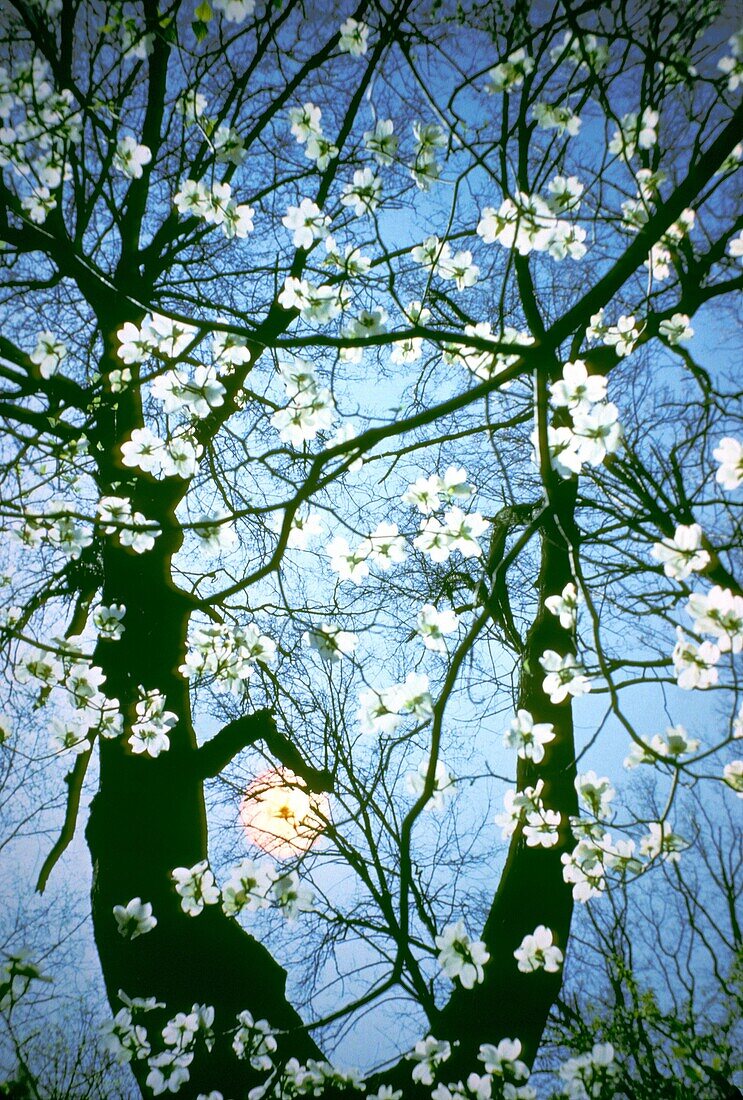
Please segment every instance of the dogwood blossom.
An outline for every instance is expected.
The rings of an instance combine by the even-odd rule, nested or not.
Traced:
[[[118,139],[113,161],[114,168],[130,179],[142,179],[144,167],[152,161],[152,151],[147,145],[139,144],[134,137],[125,136]]]
[[[541,802],[536,809],[527,809],[523,829],[523,835],[528,847],[537,847],[550,848],[557,844],[559,839],[559,830],[562,819],[560,812],[546,807]]]
[[[530,1074],[527,1066],[520,1058],[522,1051],[522,1045],[519,1039],[512,1039],[504,1038],[496,1045],[488,1043],[479,1045],[478,1059],[483,1062],[486,1073],[492,1076],[502,1078],[509,1083],[528,1079]]]
[[[377,163],[383,166],[391,164],[397,152],[398,140],[394,132],[394,123],[392,119],[378,119],[373,130],[366,131],[363,136],[366,149],[373,154]]]
[[[422,639],[426,648],[436,652],[446,652],[445,635],[456,632],[459,624],[458,615],[452,610],[438,611],[434,604],[425,604],[418,613],[416,631]]]
[[[527,55],[524,48],[520,48],[508,55],[507,60],[498,64],[489,71],[489,80],[484,89],[492,94],[509,91],[522,85],[524,78],[534,70],[534,60]]]
[[[659,327],[659,332],[668,342],[671,346],[675,346],[692,338],[695,330],[691,327],[688,315],[680,313],[674,313],[671,317],[661,321]]]
[[[226,916],[234,916],[243,911],[253,912],[270,907],[269,893],[277,875],[276,869],[267,861],[255,861],[251,859],[243,859],[240,864],[231,869],[229,877],[221,887],[222,907]]]
[[[505,747],[516,748],[518,756],[523,759],[531,759],[535,763],[540,763],[544,758],[545,753],[544,745],[553,741],[556,735],[552,723],[535,723],[531,714],[526,709],[519,709],[516,716],[511,722],[510,727],[503,733],[503,740]]]
[[[737,489],[743,482],[743,443],[732,437],[724,437],[713,452],[713,456],[720,465],[716,473],[716,481],[725,489],[731,491]]]
[[[608,777],[599,777],[594,770],[577,775],[574,784],[575,788],[581,802],[595,818],[603,820],[611,816],[612,812],[611,802],[615,796],[616,792]]]
[[[220,892],[215,883],[213,873],[208,867],[208,861],[204,859],[191,867],[177,867],[171,872],[171,876],[175,883],[175,889],[181,900],[181,908],[188,916],[198,916],[206,906],[219,903]]]
[[[310,198],[303,198],[298,206],[291,206],[287,208],[287,213],[282,219],[282,224],[293,233],[292,241],[295,247],[309,250],[315,241],[321,239],[327,234],[330,220]]]
[[[621,315],[615,325],[607,327],[603,335],[603,342],[609,346],[613,346],[618,357],[622,358],[631,354],[640,335],[640,331],[633,315]]]
[[[369,27],[363,22],[350,17],[340,26],[339,50],[354,56],[362,56],[367,52],[368,46]]]
[[[57,200],[46,186],[41,186],[33,189],[31,193],[21,200],[21,207],[28,216],[31,222],[37,225],[43,225],[49,214],[57,208]]]
[[[678,686],[684,690],[705,689],[716,684],[719,677],[718,670],[715,666],[720,659],[720,648],[707,640],[698,646],[684,637],[683,630],[677,627],[677,640],[672,655]]]
[[[327,550],[330,560],[330,568],[339,575],[339,580],[349,580],[355,584],[359,584],[369,573],[368,559],[372,548],[369,540],[364,539],[360,542],[355,550],[351,550],[346,539],[336,536],[327,546]]]
[[[166,1092],[176,1093],[190,1078],[189,1066],[193,1059],[193,1053],[189,1052],[170,1050],[166,1050],[148,1059],[149,1072],[146,1079],[146,1084],[155,1096],[161,1095]]]
[[[151,1048],[147,1038],[146,1028],[141,1024],[134,1024],[131,1008],[125,1007],[117,1012],[113,1019],[104,1023],[101,1028],[99,1040],[102,1048],[113,1057],[118,1064],[127,1064],[134,1059],[143,1060],[149,1057]]]
[[[437,811],[445,808],[447,800],[456,794],[455,783],[455,777],[440,759],[436,764],[433,782],[434,784],[433,790],[424,807],[425,811]],[[406,788],[409,793],[417,798],[423,794],[429,768],[429,758],[423,758],[419,764],[415,772],[411,772],[406,775]]]
[[[572,654],[567,654],[563,656],[552,650],[546,650],[540,658],[540,663],[546,674],[542,686],[544,693],[550,696],[550,701],[554,704],[558,704],[564,701],[568,696],[578,697],[591,691],[591,683]]]
[[[299,877],[296,871],[292,871],[278,877],[272,886],[272,897],[276,904],[289,922],[293,922],[301,912],[311,912],[314,907],[314,895],[312,889],[299,881]]]
[[[435,937],[435,945],[439,950],[438,961],[447,976],[453,980],[459,980],[463,988],[470,989],[484,980],[484,965],[488,962],[490,955],[483,941],[472,941],[468,935],[463,921],[460,920],[446,926],[440,935]]]
[[[125,905],[114,905],[113,912],[119,933],[124,937],[132,940],[151,931],[158,923],[152,912],[152,904],[143,902],[138,896],[133,898]]]
[[[518,948],[514,952],[514,957],[517,961],[519,971],[529,973],[542,969],[548,973],[557,973],[561,968],[563,961],[563,952],[554,943],[552,930],[543,925],[539,925],[532,934],[526,935]]]
[[[547,130],[556,129],[560,137],[566,132],[570,138],[578,135],[581,124],[581,118],[574,113],[570,107],[558,105],[552,105],[542,102],[537,102],[532,109],[533,116],[541,128]]]
[[[618,1068],[614,1062],[615,1055],[614,1048],[611,1043],[595,1043],[590,1051],[569,1059],[559,1067],[560,1078],[565,1082],[564,1089],[565,1095],[578,1098],[597,1097],[614,1094],[613,1081],[618,1073]]]
[[[56,754],[63,755],[70,753],[74,755],[79,755],[90,750],[91,743],[87,735],[88,731],[84,724],[68,720],[53,718],[51,722],[52,733],[49,740],[50,750]]]
[[[717,69],[727,77],[727,90],[734,93],[743,83],[743,35],[739,32],[730,37],[731,55],[727,55],[718,60]]]
[[[345,185],[341,195],[341,203],[345,206],[353,208],[353,212],[356,217],[361,217],[367,214],[371,214],[378,206],[382,191],[382,181],[370,168],[355,170],[353,177],[353,182]]]
[[[215,9],[222,12],[225,21],[239,24],[254,13],[255,5],[255,0],[213,0]]]
[[[690,845],[682,836],[674,833],[671,827],[663,822],[650,822],[648,826],[648,833],[640,839],[640,853],[650,860],[658,858],[673,863],[679,862],[681,853]]]
[[[37,334],[35,347],[28,357],[36,365],[42,378],[48,379],[57,372],[67,353],[66,345],[61,341],[50,331],[42,331]]]
[[[439,1066],[448,1060],[451,1055],[451,1044],[445,1040],[438,1040],[430,1035],[416,1043],[412,1051],[405,1055],[406,1059],[413,1062],[412,1080],[424,1086],[432,1086],[434,1079],[434,1075]]]
[[[662,563],[665,575],[672,579],[681,581],[689,577],[692,572],[698,572],[706,568],[710,560],[708,552],[702,548],[702,528],[698,523],[687,525],[677,525],[674,535],[654,544],[651,553],[652,557]]]
[[[322,110],[310,101],[301,106],[290,109],[289,118],[291,125],[291,131],[298,143],[304,144],[311,135],[318,135],[322,133],[321,120]]]
[[[563,865],[563,880],[572,887],[573,900],[584,904],[594,897],[599,897],[606,889],[605,870],[601,851],[589,840],[581,839],[572,851],[561,855],[561,861]]]
[[[350,656],[358,646],[358,636],[352,632],[346,631],[329,623],[324,623],[321,627],[305,632],[302,637],[303,644],[316,651],[322,659],[330,663],[337,663],[345,656]]]
[[[545,606],[551,613],[559,618],[560,625],[566,630],[571,630],[575,629],[579,596],[574,582],[568,582],[559,595],[553,595],[545,598]]]
[[[544,782],[541,778],[534,787],[528,787],[521,791],[510,789],[504,794],[504,811],[495,817],[495,824],[502,829],[502,839],[509,839],[515,832],[524,814],[538,812],[544,807],[541,796],[544,788]]]
[[[123,622],[126,612],[124,605],[118,605],[105,606],[100,604],[93,612],[93,623],[100,637],[112,641],[117,641],[122,637],[124,630]]]
[[[547,203],[538,196],[518,192],[515,200],[506,197],[497,211],[492,207],[484,207],[476,231],[486,244],[496,242],[509,249],[515,248],[521,255],[527,255],[533,250],[542,251],[548,249],[555,223],[555,218]]]
[[[238,1059],[248,1061],[253,1069],[264,1072],[271,1071],[273,1064],[271,1056],[277,1049],[277,1042],[268,1021],[263,1019],[255,1020],[249,1010],[244,1010],[237,1014],[238,1027],[233,1036],[232,1046]]]
[[[723,781],[736,793],[739,798],[743,798],[743,760],[738,759],[730,762],[724,766],[723,773]]]
[[[589,375],[585,361],[576,360],[563,365],[562,379],[552,384],[550,390],[552,404],[557,407],[566,407],[571,410],[590,407],[606,398],[607,380],[600,375]]]
[[[693,593],[690,597],[685,611],[694,619],[694,631],[698,634],[708,634],[713,636],[720,651],[738,653],[743,652],[743,597],[734,594],[730,589],[715,586],[707,593]]]
[[[381,522],[368,539],[370,546],[368,559],[385,571],[389,570],[393,565],[406,561],[406,543],[404,537],[400,535],[396,524]]]

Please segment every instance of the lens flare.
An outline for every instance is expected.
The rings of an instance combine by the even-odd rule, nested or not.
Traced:
[[[255,846],[277,858],[288,858],[309,850],[317,841],[329,818],[329,803],[326,795],[309,792],[303,780],[290,771],[283,769],[272,769],[259,774],[247,788],[241,805],[240,816],[247,837]]]

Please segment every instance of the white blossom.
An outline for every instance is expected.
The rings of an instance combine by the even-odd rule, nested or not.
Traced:
[[[484,966],[488,961],[490,956],[483,941],[472,941],[466,931],[464,921],[460,920],[446,926],[440,935],[436,936],[435,943],[439,950],[438,961],[447,976],[453,980],[459,980],[464,989],[470,989],[484,980]]]
[[[689,577],[692,572],[699,572],[709,564],[710,558],[708,552],[702,548],[702,528],[698,523],[687,525],[677,525],[674,535],[654,544],[650,554],[663,565],[665,575],[672,579],[681,581]]]
[[[518,949],[514,952],[514,956],[517,961],[519,971],[529,973],[543,969],[548,973],[555,973],[559,971],[563,962],[563,952],[554,944],[553,933],[549,928],[539,924],[532,934],[525,935]]]
[[[526,709],[519,709],[516,716],[512,721],[509,727],[503,734],[503,740],[506,747],[517,749],[518,756],[524,759],[531,759],[535,763],[539,763],[544,759],[545,753],[544,746],[554,740],[556,735],[552,723],[535,723],[531,714]]]
[[[125,905],[114,905],[113,914],[116,921],[119,933],[124,937],[132,940],[151,931],[157,924],[157,919],[153,916],[151,903],[143,903],[140,897],[135,897]]]
[[[190,867],[176,867],[171,873],[183,912],[190,916],[196,916],[200,914],[206,905],[218,904],[221,893],[215,883],[213,874],[209,868],[207,860],[203,860]]]

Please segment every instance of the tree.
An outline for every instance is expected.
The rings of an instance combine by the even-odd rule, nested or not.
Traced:
[[[741,155],[741,41],[716,3],[504,5],[365,0],[354,9],[232,0],[184,4],[11,0],[4,17],[2,235],[6,323],[1,345],[4,510],[13,572],[3,636],[16,676],[8,706],[30,707],[71,761],[64,823],[37,880],[42,891],[74,834],[87,781],[96,784],[85,832],[93,864],[92,918],[113,1021],[104,1042],[134,1073],[143,1095],[339,1095],[357,1084],[322,1060],[322,1035],[392,997],[428,1039],[377,1076],[366,1087],[435,1095],[533,1095],[526,1080],[559,988],[574,906],[683,851],[670,814],[678,789],[706,781],[740,794],[735,659],[743,644],[743,596],[734,575],[735,493],[743,475],[732,364],[694,345],[692,320],[723,345],[739,274],[743,220],[734,218],[734,179]],[[573,711],[597,738],[608,721],[633,742],[633,763],[657,769],[668,799],[656,814],[611,821],[611,779],[580,770]],[[322,1019],[303,1017],[288,995],[275,921],[300,919],[309,969],[336,968],[341,995]],[[698,736],[678,725],[651,736],[642,714],[654,690],[681,706],[684,691],[717,691],[725,711]],[[508,848],[500,873],[487,798],[509,782],[499,823]],[[222,875],[239,811],[252,854]],[[344,964],[344,942],[361,952]]]

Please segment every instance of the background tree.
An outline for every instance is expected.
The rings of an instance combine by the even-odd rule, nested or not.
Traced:
[[[385,1005],[417,1033],[367,1085],[435,1095],[533,1095],[526,1079],[560,986],[573,906],[680,854],[691,841],[673,831],[673,800],[681,787],[711,782],[740,793],[735,660],[743,644],[743,596],[735,579],[735,492],[743,477],[739,395],[723,348],[742,247],[733,186],[741,151],[741,40],[718,5],[454,5],[406,0],[341,8],[226,0],[211,4],[13,2],[4,11],[2,239],[6,326],[0,342],[4,424],[3,516],[11,532],[4,639],[15,676],[7,707],[35,708],[58,752],[71,757],[64,825],[37,879],[42,891],[74,834],[87,781],[96,785],[85,832],[93,864],[92,918],[113,1019],[104,1045],[133,1071],[143,1094],[335,1095],[359,1084],[321,1060],[323,1045]],[[599,736],[609,757],[630,738],[630,765],[657,768],[663,801],[614,817],[612,779],[578,766]],[[297,1005],[275,955],[332,982]],[[718,693],[720,713],[680,727],[687,691]],[[488,805],[505,784],[502,867]],[[645,724],[662,697],[672,724],[661,734]],[[15,725],[9,740],[20,760],[37,760]],[[301,919],[302,941],[291,945],[275,925]],[[245,838],[272,859],[246,858]],[[401,1055],[422,1034],[413,1065]]]

